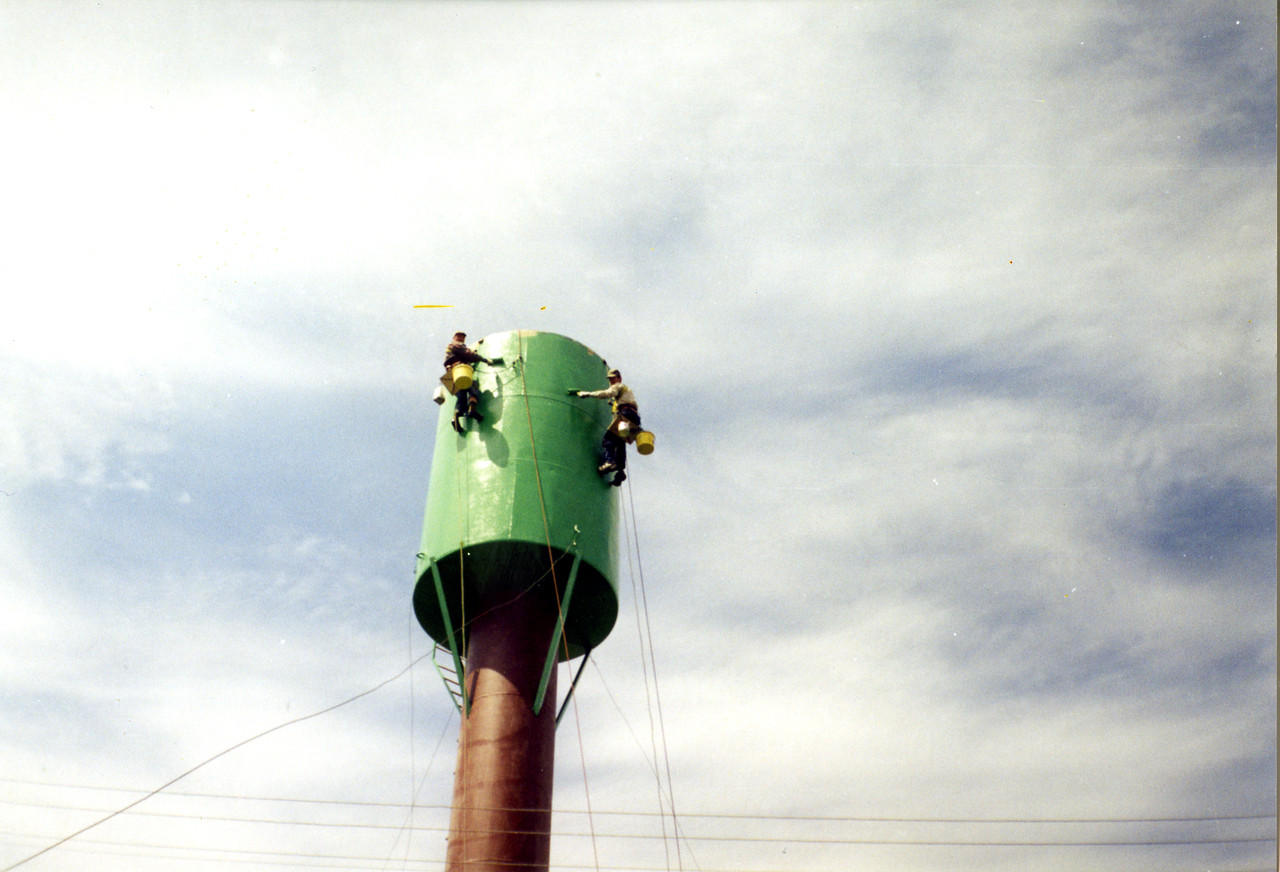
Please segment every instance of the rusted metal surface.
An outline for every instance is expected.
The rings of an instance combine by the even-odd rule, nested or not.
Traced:
[[[533,715],[533,702],[557,617],[556,602],[543,587],[479,615],[469,625],[465,680],[471,704],[470,714],[462,720],[445,872],[543,872],[548,869],[554,760],[555,705],[544,705],[539,715]],[[555,701],[555,673],[553,669],[548,690],[549,698]]]

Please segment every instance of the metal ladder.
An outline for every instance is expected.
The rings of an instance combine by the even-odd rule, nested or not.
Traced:
[[[458,712],[462,714],[464,698],[461,683],[455,667],[452,652],[446,647],[436,643],[433,651],[432,662],[437,672],[440,676]],[[442,652],[445,656],[443,664],[439,658]]]

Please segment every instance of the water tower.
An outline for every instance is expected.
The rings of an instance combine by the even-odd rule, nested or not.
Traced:
[[[616,585],[618,490],[596,475],[597,445],[611,418],[607,403],[567,396],[567,388],[596,390],[606,385],[607,363],[591,350],[568,337],[537,331],[513,331],[488,336],[475,346],[482,356],[503,361],[496,366],[478,365],[475,372],[484,422],[469,421],[461,433],[453,431],[451,402],[442,407],[437,430],[413,600],[416,617],[442,654],[440,668],[462,716],[446,864],[447,872],[466,870],[535,872],[548,869],[557,699],[556,664],[585,656],[609,635],[619,611]]]

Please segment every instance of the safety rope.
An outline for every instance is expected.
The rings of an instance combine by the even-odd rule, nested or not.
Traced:
[[[470,700],[474,695],[475,685],[468,692],[467,683],[467,646],[468,638],[465,593],[465,542],[469,532],[469,514],[466,510],[467,501],[464,494],[463,456],[465,452],[466,430],[460,430],[459,434],[464,441],[462,452],[454,450],[456,491],[458,498],[459,554],[459,621],[456,633],[458,638],[450,641],[451,645],[461,651],[461,674],[457,676],[461,697],[459,731],[459,743],[460,757],[458,764],[460,771],[469,771],[470,743],[461,740],[470,715]],[[458,827],[464,826],[465,814],[458,818]]]
[[[627,538],[628,548],[628,565],[630,569],[630,546],[634,538],[636,564],[640,583],[640,602],[643,607],[645,633],[648,643],[649,669],[653,676],[654,699],[656,703],[658,725],[661,736],[662,754],[666,771],[668,799],[670,806],[678,868],[683,872],[683,862],[680,841],[680,829],[677,815],[666,734],[659,687],[646,591],[644,583],[643,568],[635,519],[634,501],[630,478],[626,481],[631,531]],[[658,779],[659,809],[661,813],[662,787],[660,774]],[[645,640],[642,635],[640,642],[643,672],[644,662]],[[665,816],[662,824],[665,852],[666,838]],[[653,717],[650,709],[651,741],[653,741]],[[637,615],[637,628],[639,634],[640,612],[638,608]],[[657,774],[657,750],[655,745],[655,774]],[[648,680],[646,672],[645,685],[648,700]],[[633,598],[635,582],[633,577]],[[669,867],[669,854],[667,861]]]
[[[527,362],[524,357],[522,331],[516,331],[518,343],[521,379],[530,443],[540,507],[546,542],[562,642],[564,646],[566,661],[569,657],[568,641],[559,589],[554,569],[555,561],[537,455],[526,374]],[[575,699],[573,704],[583,776],[588,823],[596,869],[600,869],[590,797],[582,736]],[[552,711],[556,707],[552,701]]]
[[[410,705],[409,736],[411,767],[410,787],[412,788],[417,776],[416,761],[416,694],[414,668],[411,664],[409,673],[409,689]],[[418,795],[416,790],[412,790],[410,800],[411,804],[401,831],[406,832],[405,859],[409,857],[412,839],[412,829],[405,829],[415,816]],[[415,629],[412,617],[408,621],[408,649],[410,664],[415,662],[414,653]],[[395,845],[391,847],[394,852]]]
[[[658,752],[655,729],[652,699],[649,683],[649,671],[641,619],[640,598],[637,587],[633,556],[631,531],[628,525],[628,515],[624,504],[623,530],[626,545],[628,573],[632,590],[632,599],[636,606],[635,612],[637,636],[639,647],[647,711],[649,721],[651,750],[653,755],[653,772],[657,789],[659,818],[662,834],[666,869],[670,870],[670,851],[666,827],[666,816],[663,804],[663,791],[661,774],[657,766]]]
[[[517,331],[519,369],[522,382],[522,392],[528,425],[528,429],[542,521],[552,576],[552,582],[566,655],[568,654],[568,645],[564,627],[564,620],[557,578],[554,571],[554,553],[549,530],[549,522],[547,516],[533,429],[526,374],[527,365],[524,358],[522,333]]]
[[[465,666],[467,654],[467,647],[465,589],[465,541],[469,531],[469,514],[466,510],[467,501],[463,495],[464,478],[460,453],[455,451],[455,480],[457,484],[456,492],[458,496],[459,513],[458,515],[460,527],[466,523],[466,529],[460,529],[459,550],[459,574],[458,578],[460,606],[458,638],[456,643],[461,650],[462,660]],[[465,700],[465,675],[458,677],[463,687]]]

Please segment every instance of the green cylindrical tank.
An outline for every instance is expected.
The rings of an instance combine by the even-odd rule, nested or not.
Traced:
[[[567,396],[567,389],[597,390],[607,385],[605,361],[584,345],[562,335],[533,331],[513,331],[489,335],[474,346],[486,359],[502,358],[498,366],[476,365],[482,422],[469,421],[462,435],[452,429],[453,398],[442,405],[437,430],[413,600],[417,621],[436,642],[449,646],[451,628],[462,652],[468,640],[463,628],[483,611],[499,607],[519,596],[554,597],[559,604],[572,580],[571,600],[563,611],[567,654],[561,642],[558,660],[571,659],[598,645],[611,631],[619,610],[616,584],[618,492],[597,474],[597,448],[612,415],[608,402]]]

